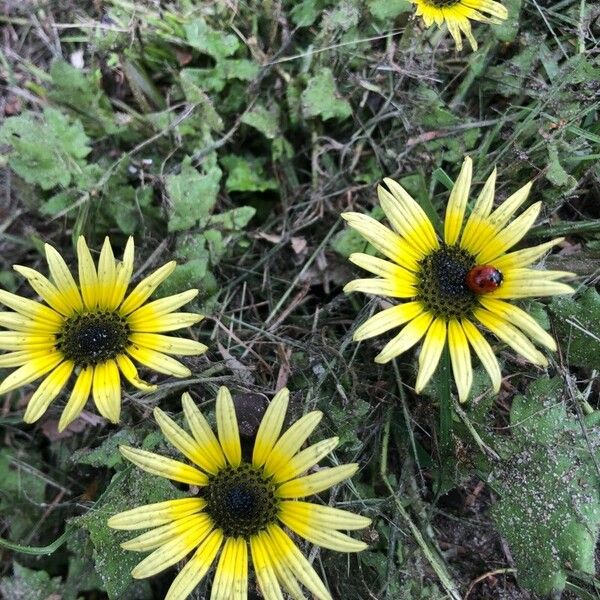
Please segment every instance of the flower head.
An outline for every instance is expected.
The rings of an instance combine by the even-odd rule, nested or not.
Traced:
[[[417,7],[416,14],[423,17],[426,26],[429,27],[435,22],[439,27],[445,22],[457,46],[458,50],[462,50],[462,41],[461,32],[465,34],[473,50],[477,50],[478,46],[471,30],[470,20],[497,24],[508,17],[507,9],[501,4],[493,0],[411,0]],[[485,12],[488,16],[481,14]]]
[[[199,487],[197,496],[151,504],[117,514],[108,520],[109,527],[127,530],[152,529],[121,545],[126,549],[137,551],[154,550],[133,569],[132,574],[136,579],[150,577],[194,553],[172,583],[165,600],[182,600],[188,596],[208,571],[220,552],[211,594],[211,600],[246,600],[248,585],[248,560],[251,555],[258,584],[266,600],[282,600],[281,585],[295,598],[304,598],[299,582],[321,600],[330,600],[331,596],[314,570],[284,529],[288,528],[298,535],[319,546],[344,552],[361,552],[367,545],[338,531],[360,529],[369,525],[369,519],[346,511],[298,500],[329,488],[354,474],[359,465],[346,464],[305,474],[338,445],[337,436],[299,450],[322,418],[318,410],[305,415],[280,436],[288,405],[288,390],[283,388],[274,398],[268,407],[260,424],[250,461],[244,458],[234,405],[228,389],[221,386],[216,401],[217,437],[187,392],[182,398],[183,410],[191,436],[157,407],[154,414],[164,435],[194,466],[142,450],[121,446],[121,452],[125,457],[149,473]]]
[[[59,430],[63,430],[80,414],[91,392],[99,412],[111,422],[119,422],[121,401],[121,373],[134,387],[150,392],[157,388],[141,379],[131,358],[145,366],[161,373],[178,377],[190,376],[189,368],[167,355],[199,355],[206,351],[206,346],[193,340],[167,336],[162,333],[187,327],[201,320],[203,315],[173,312],[196,296],[199,290],[192,290],[146,303],[151,294],[175,270],[175,261],[169,262],[144,279],[126,296],[133,270],[134,258],[134,240],[129,237],[122,261],[115,260],[108,236],[104,241],[97,269],[84,239],[80,236],[77,246],[79,277],[79,286],[60,254],[47,243],[45,249],[51,279],[28,267],[15,265],[14,269],[26,278],[46,304],[39,303],[0,289],[0,302],[16,312],[0,312],[0,325],[9,330],[0,332],[0,348],[12,351],[0,357],[0,367],[18,367],[0,385],[0,394],[8,392],[47,375],[30,398],[24,417],[26,423],[38,420],[67,384],[72,374],[76,373],[75,383],[59,423]]]
[[[573,293],[573,288],[557,280],[573,275],[567,272],[533,269],[529,266],[564,238],[559,238],[534,247],[507,252],[523,238],[538,216],[542,202],[535,202],[509,224],[514,214],[527,198],[531,187],[529,182],[492,211],[496,169],[488,179],[464,224],[472,174],[472,161],[467,156],[451,193],[446,212],[443,241],[439,239],[431,222],[417,202],[396,182],[390,179],[384,179],[388,189],[379,185],[378,194],[382,207],[395,232],[370,217],[357,213],[344,213],[343,218],[389,260],[385,260],[363,253],[352,254],[349,260],[381,278],[353,280],[344,287],[345,292],[356,291],[405,300],[370,318],[354,332],[354,340],[363,340],[404,325],[402,329],[383,349],[374,361],[385,363],[398,356],[425,338],[420,355],[416,391],[420,392],[432,376],[447,341],[460,401],[466,400],[472,383],[470,347],[474,350],[491,378],[494,390],[499,391],[501,378],[499,365],[492,349],[476,325],[487,329],[532,363],[545,366],[548,360],[534,346],[530,340],[556,351],[556,342],[529,314],[505,300]]]

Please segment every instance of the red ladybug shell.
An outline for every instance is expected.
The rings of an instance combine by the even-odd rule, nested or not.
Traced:
[[[477,294],[484,294],[492,292],[498,288],[503,281],[503,274],[497,269],[490,265],[480,265],[472,268],[466,275],[466,283],[470,290]]]

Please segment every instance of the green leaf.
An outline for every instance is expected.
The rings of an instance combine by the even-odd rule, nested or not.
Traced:
[[[563,340],[562,346],[567,362],[572,365],[596,369],[600,369],[600,340],[598,336],[600,329],[600,296],[594,288],[589,288],[580,296],[576,299],[569,296],[562,296],[554,298],[549,307],[551,313],[553,317],[552,321],[558,338]]]
[[[169,277],[160,287],[154,297],[158,298],[176,294],[194,288],[200,288],[203,280],[207,273],[209,252],[205,258],[201,258],[193,259],[186,263],[178,265]]]
[[[96,467],[106,467],[113,468],[118,464],[123,463],[123,459],[119,451],[119,445],[124,444],[130,445],[138,441],[135,435],[130,430],[122,429],[104,440],[101,445],[91,450],[84,449],[76,450],[71,459],[73,461],[77,463],[90,465]]]
[[[180,74],[180,82],[187,101],[197,105],[200,113],[210,128],[216,131],[221,131],[223,128],[223,121],[215,109],[213,103],[204,91],[197,83],[197,76],[193,69],[183,69]]]
[[[275,139],[279,133],[279,117],[278,110],[267,110],[263,105],[257,105],[249,112],[244,114],[241,119],[241,122],[247,124],[260,132],[269,139]]]
[[[188,44],[194,48],[202,52],[211,56],[217,60],[227,57],[235,53],[239,46],[238,38],[232,34],[225,34],[221,31],[213,30],[203,19],[199,18],[191,22],[184,25],[184,28]]]
[[[168,231],[175,231],[192,228],[198,220],[207,217],[210,213],[216,201],[222,171],[217,167],[210,167],[206,173],[201,175],[191,164],[189,157],[183,162],[180,174],[166,177],[166,190],[173,204],[173,208],[169,217]]]
[[[116,513],[143,505],[178,498],[184,495],[165,479],[149,475],[134,467],[127,467],[124,471],[118,472],[113,478],[105,491],[92,509],[86,515],[72,519],[72,523],[88,532],[94,548],[93,553],[96,569],[110,598],[117,599],[133,597],[127,594],[134,582],[130,574],[133,567],[141,560],[137,553],[124,550],[120,547],[120,543],[135,536],[135,532],[124,532],[111,529],[107,526],[107,519]]]
[[[222,164],[228,170],[228,175],[225,186],[228,191],[236,191],[240,192],[257,191],[261,192],[265,191],[278,189],[278,183],[273,179],[267,177],[264,171],[263,162],[258,159],[232,155],[228,155],[221,159]]]
[[[385,20],[393,19],[403,13],[410,12],[413,10],[413,6],[409,0],[369,0],[368,6],[371,13],[376,19]]]
[[[207,221],[206,225],[213,227],[217,226],[227,230],[233,230],[238,231],[243,230],[255,214],[257,210],[253,207],[247,206],[236,208],[228,211],[210,216]]]
[[[48,190],[60,185],[64,187],[69,186],[74,174],[78,173],[84,164],[83,158],[90,153],[89,140],[80,121],[71,122],[69,118],[52,108],[45,108],[42,119],[31,113],[27,113],[7,119],[0,129],[0,143],[10,145],[8,161],[11,168],[28,183],[37,184],[43,189]]]
[[[546,178],[554,185],[558,187],[573,187],[577,185],[577,180],[572,176],[567,173],[561,164],[558,149],[555,143],[550,143],[548,146],[548,157],[549,159],[548,168],[546,172]]]
[[[299,2],[295,2],[290,12],[291,19],[298,27],[308,27],[312,25],[321,14],[327,3],[322,0],[302,0]]]
[[[55,593],[57,598],[62,598],[62,585],[60,577],[51,578],[48,573],[42,570],[34,570],[21,566],[18,562],[13,562],[13,575],[9,577],[5,577],[0,580],[0,596],[5,600],[43,600],[52,597]]]
[[[492,24],[491,29],[497,40],[504,42],[511,42],[515,40],[519,31],[520,15],[522,4],[522,0],[504,0],[503,3],[508,12],[508,18],[497,24]]]
[[[342,120],[347,118],[351,115],[352,111],[351,107],[348,101],[340,98],[335,85],[335,81],[331,69],[327,68],[323,68],[309,80],[306,88],[301,96],[303,114],[307,118],[320,117],[324,120],[335,118]]]
[[[500,532],[507,540],[517,567],[519,584],[542,596],[560,593],[564,588],[569,569],[586,573],[594,573],[594,554],[600,523],[600,479],[593,455],[589,452],[600,445],[600,426],[588,423],[585,437],[581,431],[581,424],[573,417],[568,416],[562,401],[562,380],[543,378],[532,384],[528,393],[515,399],[511,412],[512,437],[509,441],[510,456],[493,474],[492,482],[500,494],[500,499],[492,509],[492,515]]]

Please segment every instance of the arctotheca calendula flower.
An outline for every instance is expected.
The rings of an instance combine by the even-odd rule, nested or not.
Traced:
[[[183,410],[191,436],[158,408],[153,412],[164,435],[194,466],[146,451],[124,446],[120,448],[125,457],[149,473],[198,487],[198,495],[143,506],[117,514],[108,520],[109,527],[126,530],[151,529],[121,545],[126,549],[140,552],[153,551],[131,571],[134,578],[146,578],[160,572],[193,553],[172,583],[165,600],[182,600],[190,594],[217,560],[211,595],[211,600],[247,600],[249,561],[251,557],[257,582],[266,600],[283,600],[281,585],[294,599],[304,599],[301,583],[319,600],[331,600],[331,595],[285,529],[319,546],[343,552],[359,552],[367,545],[339,531],[362,529],[370,524],[370,519],[342,510],[300,500],[329,488],[355,474],[358,464],[349,464],[320,469],[310,474],[305,474],[338,445],[338,437],[322,440],[300,451],[302,446],[321,419],[322,414],[316,411],[306,414],[281,435],[288,404],[288,389],[282,389],[269,404],[259,427],[250,460],[246,459],[240,440],[234,404],[227,387],[221,387],[216,400],[217,437],[187,392],[182,397]]]
[[[12,351],[0,357],[0,367],[18,367],[0,385],[0,395],[46,376],[29,400],[24,417],[25,422],[33,422],[39,419],[75,373],[76,379],[58,426],[61,431],[80,414],[91,392],[99,412],[113,423],[119,422],[121,401],[121,374],[134,386],[147,392],[157,388],[141,380],[132,359],[160,373],[180,377],[190,376],[190,369],[168,355],[198,355],[206,352],[206,346],[193,340],[167,336],[162,333],[187,327],[201,320],[202,315],[174,311],[194,298],[199,291],[195,289],[147,303],[147,299],[173,271],[176,265],[175,261],[169,262],[144,279],[126,296],[134,265],[134,241],[129,237],[122,261],[115,260],[109,238],[105,239],[96,268],[84,238],[80,236],[77,246],[79,281],[78,285],[61,255],[49,244],[44,245],[51,279],[28,267],[15,265],[14,269],[25,277],[46,305],[0,289],[0,302],[16,312],[0,312],[0,325],[9,330],[0,332],[0,349]]]
[[[493,0],[411,0],[416,6],[416,15],[421,16],[428,28],[435,22],[439,27],[445,22],[456,44],[458,50],[462,50],[462,39],[461,32],[465,34],[473,50],[477,50],[478,46],[471,30],[470,20],[496,24],[507,18],[508,14],[506,8],[500,3]]]
[[[471,346],[489,374],[495,391],[499,390],[501,379],[499,364],[492,349],[478,327],[488,330],[526,359],[537,365],[548,365],[545,357],[529,340],[556,351],[556,342],[529,314],[505,300],[573,293],[573,288],[557,280],[573,275],[567,272],[533,269],[529,266],[564,239],[559,238],[534,247],[507,252],[522,239],[539,215],[542,202],[535,202],[510,223],[514,215],[527,198],[531,187],[529,182],[493,210],[496,169],[490,175],[464,224],[472,175],[472,161],[467,156],[451,193],[446,212],[443,241],[439,239],[431,222],[417,202],[396,182],[388,178],[384,180],[388,189],[378,186],[378,195],[382,208],[394,231],[368,216],[352,212],[341,215],[347,222],[389,260],[385,260],[363,253],[352,254],[349,260],[380,278],[354,280],[345,286],[346,293],[355,291],[404,300],[400,304],[387,308],[370,318],[355,331],[354,340],[364,340],[398,327],[405,326],[383,349],[374,361],[385,363],[405,352],[424,338],[415,390],[420,393],[435,371],[444,347],[447,342],[460,401],[466,401],[472,383]]]

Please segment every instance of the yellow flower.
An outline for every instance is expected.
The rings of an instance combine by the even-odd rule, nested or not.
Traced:
[[[14,269],[28,280],[31,286],[48,305],[42,304],[0,289],[0,302],[17,312],[0,312],[0,325],[9,330],[0,332],[0,349],[13,351],[0,356],[0,367],[18,367],[0,385],[0,394],[9,392],[48,374],[30,398],[23,420],[30,423],[40,418],[65,386],[73,372],[77,373],[76,381],[59,423],[59,430],[63,430],[80,414],[91,392],[99,412],[113,423],[119,422],[121,401],[120,373],[133,385],[142,390],[151,391],[157,388],[141,380],[132,359],[156,371],[177,377],[190,376],[190,369],[166,354],[197,355],[206,351],[206,346],[193,340],[166,336],[161,333],[190,326],[204,318],[198,314],[172,312],[196,296],[199,290],[192,290],[144,304],[157,287],[172,273],[176,265],[174,261],[167,263],[142,281],[126,296],[134,265],[134,245],[132,237],[128,240],[122,262],[115,260],[109,238],[105,239],[96,268],[84,238],[80,236],[77,246],[79,269],[79,287],[58,251],[46,243],[45,248],[51,279],[28,267],[15,265]]]
[[[414,199],[396,181],[385,179],[388,190],[379,185],[378,195],[383,209],[395,232],[370,217],[357,213],[344,213],[343,218],[390,261],[361,253],[352,254],[349,260],[381,278],[355,280],[345,285],[344,292],[359,292],[409,300],[384,310],[369,319],[354,332],[354,340],[362,340],[381,334],[399,326],[406,325],[383,349],[374,361],[385,363],[405,352],[425,337],[420,355],[416,391],[420,393],[434,373],[447,340],[460,401],[466,401],[472,382],[470,345],[487,371],[497,393],[501,382],[500,368],[493,351],[475,324],[483,326],[532,363],[545,366],[548,362],[527,337],[552,350],[556,350],[556,342],[529,314],[504,300],[573,293],[573,289],[557,280],[573,275],[567,272],[532,269],[528,267],[564,238],[559,238],[534,247],[506,253],[522,239],[539,215],[541,202],[534,203],[509,224],[511,218],[528,197],[532,182],[525,185],[492,212],[496,170],[488,178],[463,228],[472,174],[472,161],[467,156],[450,196],[446,212],[443,241],[439,240],[429,219]]]
[[[299,450],[320,421],[323,414],[317,411],[306,414],[280,436],[288,405],[288,389],[281,390],[270,403],[260,424],[250,461],[244,458],[233,401],[227,387],[221,387],[216,400],[217,437],[187,393],[182,396],[184,414],[192,436],[156,407],[154,414],[164,435],[194,466],[142,450],[121,446],[121,452],[125,457],[149,473],[198,487],[201,491],[195,496],[143,506],[117,514],[108,520],[109,527],[126,530],[151,529],[121,545],[126,549],[136,551],[154,550],[133,569],[133,578],[146,578],[164,570],[194,552],[172,583],[165,600],[185,599],[206,574],[220,552],[212,588],[211,600],[246,600],[248,585],[248,560],[251,555],[258,584],[266,600],[283,600],[281,585],[295,598],[304,598],[299,582],[320,600],[331,600],[331,596],[315,571],[281,525],[318,546],[344,552],[359,552],[367,546],[339,531],[361,529],[371,524],[369,519],[346,511],[298,500],[329,488],[354,474],[358,464],[342,465],[305,474],[338,445],[338,437],[324,440],[304,449]]]
[[[445,22],[457,46],[458,50],[462,50],[462,43],[461,32],[465,34],[473,50],[477,50],[478,46],[471,30],[470,20],[497,24],[502,20],[506,19],[508,15],[506,8],[501,4],[493,0],[411,0],[417,7],[416,14],[423,17],[426,26],[429,27],[435,22],[439,27]],[[483,12],[491,16],[484,16]]]

